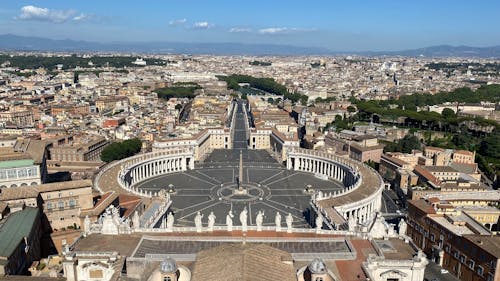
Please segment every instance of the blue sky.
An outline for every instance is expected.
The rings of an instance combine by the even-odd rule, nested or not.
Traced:
[[[288,0],[253,0],[249,1],[225,0],[200,1],[188,0],[139,1],[91,0],[74,1],[62,0],[40,1],[0,0],[0,34],[10,33],[19,35],[36,36],[58,39],[70,39],[94,41],[156,41],[265,43],[323,47],[336,51],[397,50],[423,47],[442,44],[480,46],[500,45],[500,0],[469,1],[455,0],[393,0],[340,1]]]

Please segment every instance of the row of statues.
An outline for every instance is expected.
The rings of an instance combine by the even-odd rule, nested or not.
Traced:
[[[248,211],[246,207],[239,213],[239,219],[241,226],[241,230],[244,232],[248,231]],[[197,232],[201,232],[203,228],[203,222],[202,222],[204,215],[198,211],[194,218],[194,222]],[[257,214],[255,219],[255,223],[258,231],[262,231],[264,216],[264,211],[260,210]],[[234,215],[231,209],[226,216],[226,227],[227,231],[233,231],[233,221]],[[210,212],[208,216],[207,229],[209,231],[213,231],[216,217],[214,213]],[[171,231],[173,230],[174,218],[173,214],[170,212],[167,216],[165,224],[166,229]],[[276,231],[282,231],[282,215],[276,211],[275,220]],[[290,212],[286,217],[287,232],[292,232],[293,224],[293,217]]]
[[[242,232],[246,232],[248,228],[247,220],[248,216],[248,212],[246,206],[240,213],[239,218],[242,228]],[[264,216],[264,211],[260,210],[257,214],[255,219],[255,223],[258,231],[262,231]],[[228,231],[232,231],[233,224],[233,220],[234,216],[231,209],[226,216],[226,225]],[[278,232],[282,230],[282,217],[280,213],[276,211],[275,220],[275,227]],[[287,232],[292,232],[293,224],[293,217],[290,212],[286,218]]]

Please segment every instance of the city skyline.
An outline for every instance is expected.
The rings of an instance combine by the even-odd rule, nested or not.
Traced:
[[[82,2],[48,1],[4,1],[0,11],[0,34],[12,33],[17,35],[104,42],[143,42],[147,41],[166,42],[216,43],[229,42],[248,44],[274,44],[319,47],[335,51],[390,51],[426,47],[436,45],[464,45],[481,47],[499,45],[500,33],[490,27],[500,26],[500,21],[494,14],[500,4],[487,0],[487,6],[472,5],[464,1],[442,1],[435,3],[430,1],[408,2],[379,1],[372,3],[358,1],[350,3],[318,1],[308,4],[297,1],[287,1],[286,6],[281,3],[265,3],[261,1],[234,4],[228,1],[210,3],[195,1],[188,3],[155,1],[146,5],[130,1]]]

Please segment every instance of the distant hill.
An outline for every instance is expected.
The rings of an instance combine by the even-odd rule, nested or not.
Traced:
[[[127,42],[100,43],[96,42],[69,40],[57,40],[44,38],[20,36],[9,34],[4,35],[0,35],[0,50],[19,51],[49,51],[76,52],[80,51],[123,52],[154,53],[196,54],[235,55],[243,54],[254,55],[325,55],[330,53],[330,50],[324,48],[308,47],[302,47],[287,45],[259,44],[223,43],[193,43],[171,42],[139,42],[135,43]]]
[[[385,55],[392,56],[396,55],[401,56],[414,57],[418,57],[422,56],[427,57],[480,57],[485,58],[489,57],[494,58],[500,58],[500,46],[484,47],[456,46],[444,45],[440,45],[438,46],[434,46],[408,50],[383,52],[366,52],[366,55],[377,56]]]
[[[500,46],[486,47],[453,46],[447,45],[434,46],[416,49],[397,51],[358,52],[342,51],[332,51],[326,48],[314,47],[305,47],[286,45],[262,44],[222,43],[193,43],[171,42],[123,42],[103,43],[86,41],[68,40],[57,40],[44,38],[21,36],[9,34],[0,35],[0,50],[9,51],[45,51],[68,52],[89,52],[93,51],[110,52],[162,53],[163,54],[173,53],[178,54],[203,54],[226,55],[345,55],[350,54],[354,55],[377,56],[440,57],[491,57],[500,58]]]

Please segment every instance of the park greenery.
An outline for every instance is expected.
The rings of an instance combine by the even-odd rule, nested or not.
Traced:
[[[286,99],[290,100],[295,103],[299,102],[304,105],[307,104],[308,97],[299,93],[292,93],[287,90],[285,86],[281,85],[272,78],[258,78],[247,75],[232,74],[228,76],[217,76],[218,79],[227,83],[228,89],[237,90],[241,88],[239,84],[242,83],[247,83],[250,87],[269,93],[277,95],[282,95]]]
[[[384,106],[391,104],[397,105],[401,108],[412,110],[416,110],[419,107],[435,105],[448,102],[453,103],[457,102],[461,104],[466,103],[493,102],[500,102],[500,85],[496,84],[484,85],[474,91],[469,88],[458,88],[450,92],[441,92],[436,94],[420,93],[409,95],[400,96],[399,99],[390,99],[386,101],[381,101],[380,104]]]
[[[402,97],[398,100],[380,101],[366,101],[350,99],[356,105],[358,112],[349,116],[343,116],[337,115],[333,121],[326,126],[325,131],[335,127],[337,131],[345,129],[350,130],[357,122],[369,122],[382,123],[410,129],[409,135],[394,143],[385,143],[385,151],[402,152],[410,153],[412,149],[422,149],[422,144],[449,149],[462,149],[476,152],[476,160],[481,170],[491,179],[500,174],[500,126],[496,121],[475,117],[461,116],[455,112],[453,105],[444,109],[441,114],[424,110],[416,111],[416,105],[422,109],[426,106],[456,101],[460,103],[477,103],[483,101],[500,102],[500,85],[481,86],[476,92],[466,88],[457,89],[451,92],[439,93],[435,95],[417,94]],[[419,130],[421,138],[416,137]],[[485,130],[487,128],[493,131]]]
[[[271,66],[272,64],[271,62],[261,61],[256,60],[249,62],[250,65],[257,66]]]
[[[156,89],[154,90],[158,95],[159,98],[167,99],[167,100],[171,98],[187,98],[191,99],[195,97],[196,95],[196,90],[202,89],[200,88],[202,87],[195,83],[189,83],[179,82],[167,87]]]
[[[130,67],[141,67],[132,63],[137,59],[137,57],[127,56],[98,56],[86,57],[74,55],[68,56],[41,56],[29,55],[25,56],[21,55],[14,55],[0,54],[0,65],[9,62],[9,66],[21,69],[32,69],[43,68],[49,70],[53,70],[58,68],[57,65],[62,65],[62,70],[72,69],[79,67],[85,68],[92,67],[113,67],[117,68]],[[159,59],[150,59],[145,59],[147,65],[162,65],[166,63],[166,61]]]
[[[434,63],[431,63],[424,65],[430,69],[442,71],[446,73],[449,73],[457,71],[462,74],[470,70],[477,73],[477,72],[485,74],[493,75],[497,75],[500,71],[500,63],[487,63],[465,62],[459,62],[455,63],[449,62],[438,62]]]
[[[421,150],[422,148],[422,143],[416,136],[410,135],[406,135],[401,139],[396,142],[389,142],[385,143],[384,152],[396,152],[411,153],[413,149],[414,150]]]
[[[499,129],[499,124],[495,121],[478,117],[458,116],[453,109],[453,105],[448,109],[444,110],[443,114],[425,110],[417,111],[417,106],[421,108],[432,105],[441,104],[447,102],[470,103],[478,103],[482,101],[493,102],[500,102],[500,85],[489,85],[481,87],[475,91],[467,88],[460,88],[450,92],[438,93],[434,95],[428,94],[416,94],[403,96],[396,100],[378,101],[372,100],[368,101],[352,100],[356,105],[359,111],[360,120],[370,120],[372,117],[376,121],[391,123],[399,123],[399,119],[404,118],[403,125],[414,128],[453,132],[458,131],[463,124],[468,123],[472,123],[478,126],[483,127],[493,126],[494,128]]]
[[[101,160],[108,163],[117,160],[123,159],[132,156],[136,154],[141,150],[142,144],[141,140],[137,138],[133,138],[135,139],[126,140],[122,142],[116,142],[112,143],[104,148],[101,155]]]

